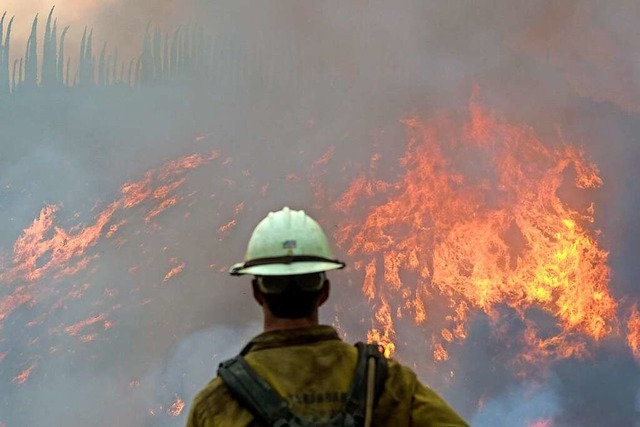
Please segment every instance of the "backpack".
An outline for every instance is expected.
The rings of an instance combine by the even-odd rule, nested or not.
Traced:
[[[279,427],[303,427],[320,426],[302,419],[291,411],[286,401],[261,377],[248,364],[241,354],[220,364],[218,371],[218,375],[224,382],[236,400],[246,409],[251,412],[257,425]],[[387,361],[376,344],[357,343],[358,359],[353,379],[346,397],[346,402],[341,412],[336,415],[322,427],[356,427],[365,426],[365,419],[370,422],[373,408],[383,390],[387,374]]]

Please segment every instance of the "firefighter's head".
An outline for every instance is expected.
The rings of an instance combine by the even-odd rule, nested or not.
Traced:
[[[265,304],[275,317],[292,319],[307,317],[328,298],[329,283],[324,272],[343,268],[346,264],[335,259],[326,235],[320,225],[303,211],[294,211],[286,207],[279,211],[272,212],[257,225],[249,241],[244,262],[234,265],[230,270],[231,275],[254,275],[253,284],[254,295],[260,304]]]

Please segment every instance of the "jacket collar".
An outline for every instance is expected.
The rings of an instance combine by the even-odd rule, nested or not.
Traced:
[[[253,338],[242,350],[240,354],[244,355],[250,352],[279,347],[301,345],[309,344],[321,341],[334,340],[340,340],[338,333],[333,327],[325,325],[319,325],[311,327],[271,331],[262,333]]]

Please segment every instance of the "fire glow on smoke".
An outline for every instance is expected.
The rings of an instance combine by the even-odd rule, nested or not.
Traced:
[[[340,196],[331,201],[322,185],[323,169],[336,159],[334,146],[311,166],[307,183],[314,189],[319,207],[331,207],[330,214],[342,218],[334,237],[362,278],[362,294],[374,310],[361,316],[373,318],[368,340],[380,342],[390,357],[396,352],[398,320],[410,317],[417,328],[435,331],[430,338],[432,357],[436,362],[449,359],[448,347],[467,339],[469,316],[480,313],[486,314],[499,333],[503,328],[501,310],[507,308],[524,323],[519,337],[507,336],[521,352],[517,362],[523,365],[537,365],[588,354],[591,345],[618,331],[618,303],[610,296],[607,252],[600,246],[594,225],[595,204],[564,200],[561,194],[588,193],[602,184],[597,169],[578,148],[564,142],[543,143],[528,126],[509,123],[481,105],[474,94],[470,103],[470,119],[463,127],[446,117],[404,119],[408,139],[397,181],[387,182],[376,177],[381,155],[373,154],[371,168],[347,185]],[[10,255],[0,265],[0,283],[4,284],[0,302],[0,328],[20,307],[37,308],[40,315],[28,322],[27,327],[45,324],[68,304],[93,304],[82,298],[91,284],[77,284],[60,292],[61,280],[92,268],[101,258],[90,249],[104,240],[122,248],[129,240],[119,230],[131,223],[134,214],[153,230],[153,223],[168,209],[205,193],[183,191],[191,170],[211,164],[219,156],[217,152],[186,156],[147,172],[141,180],[122,185],[120,197],[102,208],[89,226],[82,224],[65,229],[56,223],[57,206],[47,206],[17,240]],[[68,325],[48,325],[47,334],[72,336],[84,343],[97,339],[103,331],[118,327],[116,316],[126,302],[113,302],[101,313]],[[640,358],[640,317],[635,307],[627,322],[627,340],[634,354]],[[45,355],[46,351],[15,368],[14,385],[24,384]],[[231,235],[245,209],[241,202],[217,229],[219,234]],[[160,274],[167,283],[183,271],[188,264],[174,256]],[[184,398],[176,395],[174,401],[158,407],[169,416],[179,416],[185,407]],[[554,319],[555,330],[541,330],[538,314],[530,314],[535,309]],[[258,183],[256,193],[267,194],[269,184]],[[119,290],[108,288],[102,293],[109,298],[117,296]],[[535,427],[552,426],[552,420],[537,420]],[[297,175],[290,185],[305,185]],[[144,310],[145,301],[134,309]]]

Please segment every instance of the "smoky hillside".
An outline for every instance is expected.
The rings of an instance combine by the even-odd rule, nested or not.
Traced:
[[[34,11],[13,3],[0,24],[0,410],[0,426],[83,425],[184,426],[192,398],[214,375],[219,362],[237,353],[247,339],[260,332],[261,312],[251,297],[250,281],[227,276],[229,266],[241,260],[253,226],[268,212],[286,206],[307,211],[323,225],[349,268],[331,274],[332,300],[320,311],[323,323],[333,324],[347,341],[376,340],[448,400],[473,426],[573,427],[580,426],[639,426],[640,318],[637,308],[638,201],[640,106],[635,26],[640,10],[632,1],[614,7],[594,1],[549,2],[488,0],[474,2],[370,1],[134,1],[77,2],[81,17],[63,7]]]

